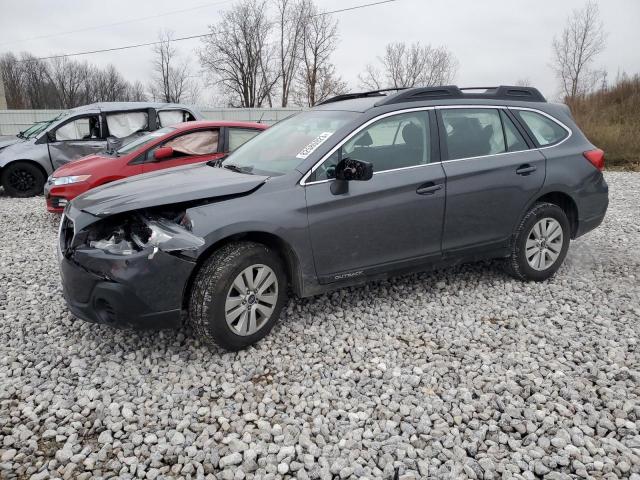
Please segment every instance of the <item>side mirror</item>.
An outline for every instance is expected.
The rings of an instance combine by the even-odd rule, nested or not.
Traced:
[[[373,176],[373,165],[368,162],[360,160],[348,158],[343,158],[335,167],[335,181],[330,184],[330,191],[335,195],[340,195],[348,192],[348,181],[365,181],[370,180]]]
[[[173,156],[174,155],[174,151],[172,147],[160,147],[154,151],[154,159],[157,160],[161,160],[169,158]]]
[[[46,138],[48,143],[52,143],[56,142],[56,137],[55,132],[49,131],[47,131],[46,134]]]
[[[350,181],[367,181],[371,179],[373,175],[373,165],[369,162],[348,158],[344,158],[335,166],[335,177],[337,180]]]

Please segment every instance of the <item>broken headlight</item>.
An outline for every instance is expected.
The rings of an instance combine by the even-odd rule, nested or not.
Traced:
[[[204,240],[190,232],[190,223],[184,214],[172,219],[159,216],[151,216],[137,213],[110,219],[106,219],[89,232],[86,243],[89,247],[99,249],[111,254],[122,255],[129,255],[150,249],[150,259],[158,249],[167,252],[196,249],[205,244]]]

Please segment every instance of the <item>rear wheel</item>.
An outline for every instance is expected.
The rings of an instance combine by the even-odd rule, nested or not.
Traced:
[[[287,280],[279,256],[265,245],[251,242],[243,242],[225,245],[209,257],[198,272],[194,281],[189,301],[189,321],[200,338],[209,343],[215,343],[229,350],[239,350],[256,342],[268,334],[279,316],[286,299]]]
[[[32,163],[23,161],[9,163],[2,171],[2,185],[5,191],[9,196],[16,197],[31,197],[42,193],[46,179],[41,169]]]
[[[515,234],[510,257],[507,262],[507,269],[510,274],[521,280],[543,281],[552,276],[560,267],[566,256],[570,241],[570,225],[566,215],[562,209],[555,204],[545,203],[538,203],[533,206],[524,217],[518,227]]]

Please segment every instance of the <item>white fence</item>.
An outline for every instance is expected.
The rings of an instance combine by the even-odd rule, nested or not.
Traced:
[[[301,110],[298,108],[277,108],[263,109],[253,108],[245,109],[223,108],[215,109],[208,107],[197,108],[209,120],[250,121],[256,122],[260,121],[267,124],[272,124],[293,114]],[[0,110],[0,136],[7,136],[14,135],[38,121],[45,121],[51,119],[63,111],[61,110]]]

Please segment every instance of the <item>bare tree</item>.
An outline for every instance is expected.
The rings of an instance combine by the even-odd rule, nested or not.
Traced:
[[[155,57],[153,61],[153,80],[150,86],[151,93],[154,98],[161,101],[177,103],[188,101],[195,102],[197,94],[197,85],[193,82],[188,60],[181,61],[177,50],[172,44],[172,32],[163,32],[159,34],[160,43],[153,47]]]
[[[128,101],[147,101],[148,97],[145,91],[145,88],[141,81],[137,81],[132,84],[130,82],[127,86],[123,100]]]
[[[277,6],[278,10],[277,24],[279,36],[279,57],[281,89],[281,106],[286,108],[289,98],[294,83],[296,71],[300,63],[304,37],[304,32],[308,18],[307,9],[309,2],[302,0],[278,0]]]
[[[39,109],[48,108],[60,108],[59,97],[61,96],[57,93],[55,85],[51,82],[48,65],[43,61],[38,59],[29,53],[22,53],[20,57],[20,62],[22,74],[23,96],[25,100],[25,108]]]
[[[532,86],[531,80],[527,77],[525,77],[517,80],[515,84],[517,86],[525,87],[529,87]]]
[[[331,96],[346,92],[346,84],[335,72],[335,68],[329,59],[336,49],[338,38],[337,29],[338,23],[333,17],[319,10],[311,0],[305,0],[305,11],[307,16],[302,41],[302,68],[298,79],[299,83],[297,95],[299,103],[311,106]]]
[[[411,45],[401,42],[386,45],[384,56],[378,58],[380,66],[367,65],[364,74],[359,75],[360,87],[375,90],[389,87],[393,88],[444,85],[452,83],[457,72],[458,62],[454,55],[444,47],[433,47],[429,45],[422,45],[418,42]]]
[[[84,84],[89,74],[90,69],[86,62],[83,63],[70,60],[66,57],[52,59],[49,64],[48,74],[51,82],[54,86],[58,97],[59,103],[62,108],[72,108],[82,103],[83,91]]]
[[[265,103],[272,104],[273,89],[278,79],[277,66],[274,61],[276,57],[273,46],[269,42],[269,37],[272,31],[272,25],[266,16],[266,0],[242,0],[229,10],[222,13],[222,18],[218,24],[209,26],[210,35],[203,39],[203,47],[199,52],[201,65],[208,73],[212,82],[228,97],[230,105],[244,107],[260,107]]]
[[[561,84],[562,92],[566,98],[571,99],[589,92],[601,83],[602,72],[591,68],[596,56],[604,50],[606,37],[603,24],[600,19],[598,7],[595,1],[590,1],[581,9],[574,10],[567,20],[567,24],[559,37],[555,37],[553,43],[553,50],[554,54],[553,65]]]
[[[2,75],[0,79],[4,86],[5,96],[8,108],[18,109],[21,108],[26,108],[26,100],[24,96],[23,74],[22,69],[17,57],[12,53],[5,53],[0,58],[0,71]]]

